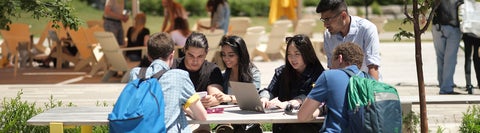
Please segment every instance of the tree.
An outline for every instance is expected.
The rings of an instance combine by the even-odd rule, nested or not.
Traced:
[[[56,22],[60,22],[64,24],[63,26],[67,26],[73,29],[77,29],[80,24],[80,19],[73,15],[73,8],[68,4],[70,0],[1,0],[0,3],[0,19],[0,29],[9,29],[8,24],[12,23],[11,18],[22,17],[21,15],[26,12],[31,13],[31,17],[38,19],[43,17],[47,17],[51,18],[54,23],[55,28],[60,26]]]
[[[428,133],[428,127],[427,112],[425,94],[425,88],[423,72],[423,65],[421,49],[421,36],[428,28],[433,17],[435,11],[440,3],[440,0],[412,0],[412,11],[407,10],[408,3],[407,0],[404,0],[404,13],[406,17],[402,23],[413,23],[414,30],[413,34],[400,28],[400,32],[394,35],[396,41],[401,40],[401,37],[405,37],[409,38],[414,37],[415,43],[415,54],[417,74],[417,78],[419,93],[420,104],[421,128],[422,133]]]

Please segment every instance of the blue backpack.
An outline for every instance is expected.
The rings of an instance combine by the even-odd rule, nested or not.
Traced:
[[[370,75],[362,71],[361,70],[357,75],[350,70],[342,70],[350,76],[345,102],[345,106],[348,107],[346,119],[347,119],[348,125],[344,132],[351,133],[402,133],[402,118],[401,105],[397,91],[395,88],[387,84],[374,80]],[[357,76],[362,72],[365,76],[363,77]]]
[[[109,124],[109,132],[114,133],[136,132],[137,133],[145,132],[158,133],[165,133],[166,129],[164,119],[165,117],[164,100],[162,88],[158,81],[158,79],[168,70],[163,70],[155,74],[150,78],[145,78],[146,68],[141,68],[139,78],[135,80],[131,81],[126,85],[118,98],[116,103],[112,111],[108,116]]]

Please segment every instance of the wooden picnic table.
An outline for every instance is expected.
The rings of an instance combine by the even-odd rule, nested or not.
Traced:
[[[30,125],[45,126],[50,126],[50,132],[55,133],[62,133],[64,127],[75,126],[81,126],[82,133],[92,132],[92,126],[108,125],[108,121],[107,118],[113,107],[57,107],[44,112],[33,117],[26,122]],[[218,123],[216,124],[225,123],[239,124],[244,123],[300,123],[297,119],[297,115],[287,115],[282,112],[268,113],[262,113],[258,112],[241,110],[236,106],[230,106],[226,105],[224,109],[223,113],[216,113],[208,114],[206,121],[202,121],[194,120],[188,118],[189,124],[205,124]],[[324,117],[319,117],[311,122],[320,122],[320,123],[324,121]]]

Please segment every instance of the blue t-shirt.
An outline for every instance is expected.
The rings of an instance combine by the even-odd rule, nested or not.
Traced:
[[[199,96],[194,96],[195,92],[194,86],[189,77],[188,72],[180,69],[175,69],[169,70],[170,68],[164,61],[156,59],[158,60],[154,60],[148,68],[145,76],[150,77],[154,74],[165,69],[170,71],[165,72],[159,80],[163,90],[165,107],[165,122],[168,133],[173,132],[191,132],[187,125],[188,125],[185,113],[182,108],[188,108],[188,104],[189,105],[193,104],[190,102],[198,100]],[[137,67],[133,68],[130,74],[130,80],[134,80],[138,78],[138,75],[141,68]]]
[[[317,80],[314,87],[311,91],[307,97],[311,99],[315,100],[319,102],[324,102],[328,109],[327,115],[323,127],[323,132],[341,132],[347,125],[347,121],[343,117],[347,115],[346,109],[347,109],[344,102],[349,81],[349,76],[343,71],[339,69],[328,70],[323,72]],[[352,65],[345,68],[351,70],[355,73],[357,73],[360,71],[356,65]],[[359,76],[363,76],[362,72]]]

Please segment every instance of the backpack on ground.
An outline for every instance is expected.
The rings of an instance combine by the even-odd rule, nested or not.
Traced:
[[[350,77],[345,102],[345,106],[347,106],[347,118],[348,126],[345,132],[374,133],[402,133],[402,118],[401,105],[397,91],[395,88],[387,84],[376,81],[368,74],[362,71],[360,71],[357,75],[350,70],[343,69]],[[357,76],[362,72],[364,73],[365,77]]]
[[[112,111],[108,116],[109,124],[109,131],[113,133],[136,132],[141,132],[164,133],[166,132],[165,121],[164,123],[165,114],[163,93],[162,88],[158,80],[167,70],[163,70],[155,74],[150,78],[145,78],[146,68],[141,68],[139,78],[135,80],[128,82],[119,96],[115,105]]]

